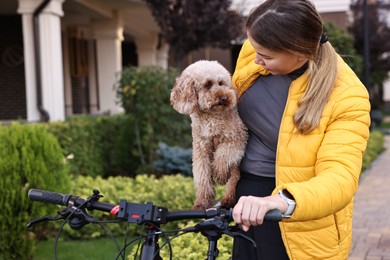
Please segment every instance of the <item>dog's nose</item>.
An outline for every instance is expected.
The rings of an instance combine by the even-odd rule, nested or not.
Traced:
[[[227,97],[225,96],[221,96],[219,100],[219,103],[222,105],[226,105],[227,101]]]

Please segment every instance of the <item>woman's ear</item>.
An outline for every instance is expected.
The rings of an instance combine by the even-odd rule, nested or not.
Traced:
[[[171,104],[176,111],[182,114],[192,114],[197,107],[198,102],[195,90],[195,82],[189,75],[183,74],[178,78],[177,77],[176,82],[171,92],[170,99]]]
[[[303,62],[307,62],[310,58],[308,55],[300,54],[299,54],[297,59],[299,60],[297,61]]]

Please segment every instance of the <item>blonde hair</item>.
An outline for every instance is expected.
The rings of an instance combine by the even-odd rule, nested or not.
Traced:
[[[298,103],[298,108],[293,117],[293,121],[299,133],[307,134],[317,127],[320,123],[322,113],[332,91],[337,77],[337,53],[329,42],[319,43],[323,32],[323,24],[320,16],[312,3],[308,0],[268,0],[253,10],[247,19],[246,26],[247,31],[256,42],[265,48],[277,51],[283,51],[299,53],[306,55],[309,59],[308,73],[309,79],[306,91]]]
[[[309,63],[308,70],[309,80],[306,91],[298,103],[298,108],[294,115],[293,120],[296,127],[300,133],[309,133],[320,124],[321,115],[335,84],[337,76],[337,54],[329,42],[320,45],[318,52],[314,60],[310,60]]]

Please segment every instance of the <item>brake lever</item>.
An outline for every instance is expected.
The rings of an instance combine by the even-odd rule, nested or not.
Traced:
[[[232,237],[241,237],[252,243],[252,244],[256,249],[256,242],[252,239],[246,235],[241,232],[239,232],[240,228],[239,225],[231,226],[229,226],[229,223],[225,220],[220,219],[222,218],[211,218],[213,219],[208,219],[201,222],[191,229],[186,230],[188,231],[192,231],[205,233],[214,231],[218,233],[219,232],[228,235]],[[215,230],[216,227],[218,231]]]
[[[79,229],[83,227],[85,225],[89,223],[96,223],[96,221],[93,217],[89,215],[83,210],[72,205],[70,205],[59,212],[58,211],[58,216],[52,217],[54,216],[47,216],[36,219],[28,223],[27,226],[29,228],[38,223],[46,221],[52,221],[56,220],[67,219],[70,215],[69,223],[68,223],[71,227],[73,229]]]
[[[41,222],[48,221],[56,221],[64,218],[60,215],[57,216],[47,216],[43,217],[33,220],[27,224],[27,227],[30,228],[34,225]]]
[[[74,230],[80,229],[85,225],[89,223],[96,223],[96,220],[91,216],[86,213],[84,209],[76,207],[72,205],[69,205],[68,207],[64,209],[60,212],[59,213],[62,219],[66,219],[69,218],[69,222],[68,223],[72,229],[76,229]]]
[[[232,237],[239,237],[243,238],[252,243],[252,244],[256,249],[256,242],[248,236],[241,232],[239,232],[240,228],[239,225],[234,225],[236,226],[230,226],[226,229],[222,231],[223,233]]]

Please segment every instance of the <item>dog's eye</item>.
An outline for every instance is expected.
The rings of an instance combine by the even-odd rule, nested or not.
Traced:
[[[223,86],[224,85],[224,81],[219,81],[218,84],[219,86]]]
[[[204,86],[206,87],[204,88],[210,89],[211,88],[213,84],[212,81],[207,81]]]

